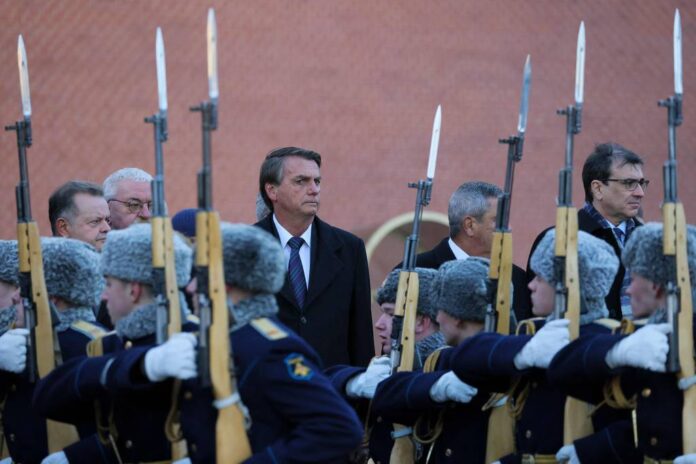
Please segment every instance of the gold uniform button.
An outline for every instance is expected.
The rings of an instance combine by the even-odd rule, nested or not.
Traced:
[[[125,349],[130,349],[133,345],[132,341],[127,341],[125,344]]]
[[[133,444],[131,440],[126,440],[124,444],[125,448],[129,449],[132,448]]]
[[[378,416],[376,420],[376,422],[381,423],[383,420],[384,419],[380,416]]]
[[[527,430],[525,433],[525,437],[528,439],[530,439],[532,436],[532,432],[531,430]]]
[[[189,400],[191,400],[193,395],[191,391],[186,391],[184,394],[184,399]]]
[[[532,382],[531,387],[533,388],[537,388],[538,385],[537,382]]]
[[[452,450],[448,448],[445,451],[445,456],[450,457],[452,454]]]
[[[9,436],[9,440],[12,442],[15,442],[15,434],[11,433]]]
[[[197,451],[197,447],[195,443],[194,443],[190,445],[191,451],[195,453]]]
[[[647,398],[651,395],[651,389],[649,388],[644,388],[641,393],[642,397]]]
[[[10,389],[12,392],[16,392],[17,388],[17,385],[16,384],[12,384],[10,388]]]
[[[650,440],[650,445],[652,446],[656,446],[658,443],[658,439],[655,437],[651,437]]]

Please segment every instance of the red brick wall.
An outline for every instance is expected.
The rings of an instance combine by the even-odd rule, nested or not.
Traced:
[[[220,125],[213,138],[215,204],[225,220],[253,222],[258,167],[264,155],[274,147],[292,144],[314,148],[324,155],[322,218],[365,237],[388,218],[412,209],[414,196],[405,183],[424,176],[433,114],[438,103],[443,105],[442,139],[431,210],[445,212],[448,196],[461,182],[474,179],[503,183],[506,148],[496,142],[515,131],[523,62],[527,53],[532,54],[533,78],[526,149],[515,180],[511,223],[515,236],[515,261],[524,265],[532,239],[541,228],[553,222],[558,170],[562,165],[565,122],[554,111],[572,102],[576,35],[580,20],[585,20],[587,31],[586,97],[583,132],[576,138],[574,200],[581,205],[580,167],[595,143],[614,139],[646,157],[646,175],[653,181],[644,207],[647,220],[658,220],[662,194],[661,167],[667,148],[666,113],[655,101],[672,93],[672,23],[675,6],[683,13],[685,120],[678,132],[680,191],[690,222],[696,222],[696,184],[692,180],[696,167],[696,107],[696,3],[687,1],[560,1],[556,0],[430,1],[159,1],[105,0],[53,2],[27,0],[1,3],[0,23],[0,119],[7,125],[20,115],[15,49],[17,34],[22,33],[27,47],[34,112],[34,145],[29,151],[33,209],[43,233],[48,233],[47,200],[52,190],[68,179],[81,178],[101,182],[112,170],[132,164],[153,171],[152,128],[141,120],[155,111],[157,102],[154,59],[154,28],[162,26],[167,53],[171,139],[165,144],[166,194],[172,211],[196,205],[195,173],[200,164],[200,117],[187,109],[206,97],[205,56],[206,7],[215,6],[219,29]],[[0,178],[0,238],[14,235],[14,193],[17,171],[14,135],[6,132],[0,140],[3,169]]]

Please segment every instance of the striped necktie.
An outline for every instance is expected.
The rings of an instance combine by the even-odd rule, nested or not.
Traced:
[[[300,249],[304,243],[304,240],[300,237],[293,237],[287,242],[291,249],[291,251],[288,270],[290,282],[299,307],[303,309],[307,291],[305,276],[301,260],[299,254]]]

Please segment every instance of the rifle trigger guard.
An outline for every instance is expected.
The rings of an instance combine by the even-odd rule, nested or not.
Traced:
[[[413,427],[406,427],[397,431],[392,431],[391,434],[392,439],[396,440],[396,439],[404,437],[411,435],[413,431]]]
[[[248,408],[244,405],[238,392],[234,392],[234,393],[227,397],[214,400],[212,404],[217,410],[223,409],[238,403],[245,420],[245,426],[248,431],[251,425],[251,418],[249,414]]]
[[[696,375],[692,376],[683,378],[678,381],[678,387],[682,390],[684,391],[690,388],[691,386],[696,385]]]

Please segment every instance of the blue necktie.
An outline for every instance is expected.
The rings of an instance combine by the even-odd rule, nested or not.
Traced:
[[[304,243],[304,240],[300,237],[293,237],[287,242],[291,249],[291,251],[288,270],[290,282],[299,307],[303,308],[305,301],[307,290],[305,276],[301,260],[299,254],[299,250]]]
[[[614,231],[615,235],[621,246],[625,245],[625,235],[624,231],[620,228],[615,226]]]

